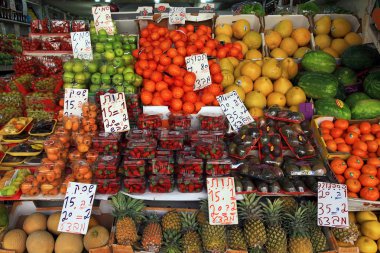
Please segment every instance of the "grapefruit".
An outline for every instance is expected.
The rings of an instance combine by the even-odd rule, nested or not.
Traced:
[[[306,96],[302,88],[298,87],[291,87],[286,94],[286,101],[288,106],[293,106],[293,105],[297,106],[301,103],[305,103],[306,101]]]
[[[308,44],[309,44],[311,37],[310,31],[306,28],[302,27],[294,30],[293,31],[291,35],[292,38],[296,41],[299,46],[305,46]]]
[[[264,115],[263,109],[261,108],[255,107],[253,107],[249,109],[249,111],[250,115],[254,118],[263,117]]]
[[[224,90],[224,93],[228,93],[233,91],[235,90],[239,96],[242,101],[244,102],[245,100],[245,94],[244,90],[240,87],[234,84],[234,85],[227,86]]]
[[[233,36],[238,39],[242,39],[246,33],[247,34],[250,30],[250,25],[248,21],[244,19],[240,19],[233,23],[232,28],[233,32]]]
[[[314,28],[314,33],[318,35],[323,34],[328,34],[330,32],[331,24],[331,20],[330,16],[329,16],[325,15],[327,16],[323,16],[318,20],[316,22]]]
[[[257,32],[253,31],[249,31],[249,32],[245,34],[242,41],[247,45],[248,49],[257,49],[261,47],[262,41],[261,35]]]
[[[337,18],[332,21],[331,30],[331,35],[336,38],[341,38],[343,37],[351,31],[352,27],[350,22],[343,18]]]
[[[265,42],[269,49],[273,49],[279,47],[280,44],[282,39],[281,34],[279,32],[271,30],[267,30],[269,31],[266,31],[264,36]]]
[[[255,62],[251,62],[251,61],[246,63],[241,67],[240,72],[240,74],[248,77],[253,81],[254,81],[259,77],[261,76],[261,67],[257,64]]]
[[[250,51],[249,49],[245,55],[245,59],[261,59],[263,57],[261,52],[259,50],[255,49],[250,49]]]
[[[274,31],[279,32],[282,38],[286,38],[290,36],[292,32],[293,28],[293,26],[292,21],[288,19],[285,19],[281,21],[275,26]]]
[[[266,102],[266,97],[261,93],[258,91],[252,91],[247,94],[246,93],[246,98],[244,102],[247,108],[251,109],[252,108],[258,108],[262,109],[266,106],[267,100]]]
[[[217,36],[222,34],[228,36],[228,37],[232,37],[233,33],[232,28],[232,26],[228,24],[220,24],[215,27],[215,35]]]
[[[325,48],[330,47],[331,43],[331,39],[329,35],[325,34],[320,34],[315,37],[315,44],[320,47],[319,48],[323,50]]]
[[[275,81],[273,85],[274,91],[282,94],[286,94],[289,89],[293,87],[292,83],[287,79],[283,77],[281,77]]]
[[[267,106],[270,107],[276,105],[278,105],[280,107],[284,107],[286,104],[286,98],[284,94],[277,92],[273,92],[269,94],[267,98]]]
[[[235,84],[243,89],[245,93],[247,93],[253,90],[253,83],[251,79],[247,76],[243,76],[245,75],[241,76],[235,80]]]
[[[272,92],[273,92],[273,85],[271,80],[267,77],[260,77],[254,82],[253,86],[253,90],[258,91],[266,97],[267,96]]]

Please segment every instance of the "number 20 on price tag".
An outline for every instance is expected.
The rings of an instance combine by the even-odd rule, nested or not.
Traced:
[[[348,227],[349,225],[348,213],[347,192],[347,186],[343,184],[336,184],[324,182],[318,182],[318,220],[317,222],[319,226],[338,227]]]
[[[128,131],[130,128],[128,115],[125,97],[124,93],[109,93],[100,96],[100,100],[103,120],[104,124],[105,132],[121,132]]]

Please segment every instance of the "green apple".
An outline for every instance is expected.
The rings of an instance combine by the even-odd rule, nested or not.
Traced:
[[[135,87],[132,85],[126,85],[128,86],[124,86],[124,93],[127,94],[135,94],[136,92],[136,87]]]
[[[104,44],[105,50],[105,51],[112,50],[113,50],[113,44],[108,42]]]
[[[101,29],[98,31],[98,35],[107,36],[107,31],[105,29]]]
[[[123,76],[120,74],[115,74],[112,78],[112,84],[117,85],[121,85],[123,82]]]
[[[99,40],[98,35],[94,34],[92,35],[91,36],[91,43],[97,43]]]
[[[90,81],[91,77],[91,73],[87,72],[84,72],[85,78],[85,83],[88,83]]]
[[[127,65],[132,63],[134,59],[132,55],[130,54],[126,54],[128,55],[123,55],[122,57],[124,61],[125,65],[126,63]]]
[[[98,84],[91,84],[89,90],[89,92],[94,93],[98,91],[99,89],[100,91],[100,85]]]
[[[123,72],[125,68],[123,65],[122,67],[118,67],[116,72],[119,74],[123,74]]]
[[[109,84],[103,84],[101,87],[101,88],[103,91],[107,91],[111,89],[113,87]]]
[[[113,66],[116,67],[120,67],[124,65],[124,62],[122,58],[120,57],[115,57],[112,62]]]
[[[69,61],[68,61],[64,63],[63,68],[65,72],[72,72],[73,64],[73,62]]]
[[[102,74],[101,76],[101,80],[103,84],[111,84],[111,78],[109,74]]]
[[[121,48],[116,48],[118,49],[114,49],[115,55],[119,57],[123,56],[124,54],[124,50]]]
[[[91,82],[92,84],[96,84],[97,85],[101,83],[101,73],[94,73],[91,77]]]
[[[115,54],[114,51],[110,50],[108,50],[104,53],[104,57],[107,61],[111,61],[115,58]]]
[[[64,72],[63,77],[63,81],[66,83],[70,83],[74,82],[74,80],[75,74],[72,72]]]
[[[136,79],[136,78],[134,73],[128,73],[124,74],[124,79],[126,82],[133,83]]]
[[[116,42],[122,42],[122,35],[120,34],[116,34],[114,35],[115,41]]]
[[[121,49],[123,46],[121,42],[115,41],[113,44],[113,49]]]
[[[93,55],[93,59],[95,62],[99,62],[102,61],[102,54],[97,52],[96,51]]]
[[[131,50],[133,50],[137,48],[136,44],[131,44]]]
[[[116,40],[115,39],[114,35],[108,35],[107,37],[107,41],[112,43]]]
[[[98,53],[103,53],[105,51],[104,44],[99,42],[95,44],[95,52]]]
[[[93,61],[89,63],[88,66],[88,71],[91,73],[96,73],[98,70],[98,64],[95,62]]]
[[[123,48],[126,50],[131,50],[131,45],[129,44],[124,44]]]
[[[102,74],[108,73],[107,72],[107,65],[105,64],[103,65],[99,68],[99,72]]]
[[[135,77],[135,82],[134,80],[133,84],[135,87],[140,87],[142,85],[143,79],[141,76],[136,74]]]
[[[115,88],[117,92],[122,93],[120,92],[124,92],[124,87],[120,85],[121,86],[116,86]]]
[[[106,43],[107,41],[107,36],[102,35],[98,35],[98,41],[102,43]]]
[[[84,64],[81,62],[78,61],[74,63],[72,68],[74,73],[80,73],[84,71]]]
[[[116,69],[113,65],[109,64],[107,65],[107,69],[106,73],[110,75],[111,75],[111,76],[116,74]]]
[[[68,88],[72,88],[73,87],[73,83],[64,83],[63,86],[64,89]]]
[[[90,23],[90,27],[95,28],[95,25],[94,20],[91,20]]]
[[[132,35],[130,35],[129,34],[128,39],[129,44],[136,44],[137,39],[136,36]]]
[[[90,27],[89,31],[90,31],[91,38],[94,36],[92,35],[96,35],[96,28],[94,27]]]
[[[123,76],[124,75],[128,73],[134,73],[134,70],[133,66],[130,65],[126,67],[125,68],[123,72]]]
[[[84,84],[86,81],[86,77],[84,73],[82,72],[80,73],[76,73],[74,79],[76,83],[80,84]]]
[[[87,88],[87,85],[85,84],[74,84],[72,88],[77,89],[83,89]]]

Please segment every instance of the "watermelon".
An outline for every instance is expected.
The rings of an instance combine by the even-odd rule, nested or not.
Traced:
[[[341,56],[343,65],[344,65],[354,70],[364,70],[364,69],[372,67],[375,63],[377,56],[378,58],[378,54],[377,50],[367,45],[355,45],[357,46],[352,46],[346,49]]]
[[[375,118],[380,116],[380,100],[374,99],[364,99],[366,100],[361,100],[352,106],[352,118],[355,119],[370,119]]]
[[[335,98],[339,99],[343,101],[346,99],[346,95],[344,85],[340,83],[339,82],[337,92],[335,96]]]
[[[366,94],[362,92],[357,92],[348,96],[345,102],[350,108],[359,101],[367,99],[370,99],[370,97]]]
[[[302,88],[307,96],[315,99],[331,97],[332,98],[336,96],[338,88],[338,84],[339,84],[338,80],[334,75],[326,73],[311,72],[307,72],[301,76],[298,82],[298,86]]]
[[[332,98],[323,98],[318,100],[314,103],[314,107],[317,115],[326,116],[331,116],[342,119],[347,119],[347,120],[351,119],[351,112],[348,106],[342,101],[338,99]]]
[[[345,86],[352,85],[350,84],[355,84],[357,81],[357,77],[355,72],[349,68],[345,67],[339,67],[339,68],[335,70],[333,74],[337,77],[339,82]]]
[[[336,67],[336,62],[334,57],[333,57],[329,54],[322,51],[311,51],[307,53],[306,53],[303,58],[301,62],[302,67],[306,70],[309,71],[313,72],[330,73],[334,72],[334,71]]]
[[[363,84],[364,86],[364,91],[372,98],[380,99],[380,71],[376,72],[373,72],[368,75],[365,79]]]

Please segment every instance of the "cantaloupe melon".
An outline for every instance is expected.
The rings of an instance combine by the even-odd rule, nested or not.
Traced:
[[[84,250],[83,249],[82,235],[76,234],[65,233],[61,233],[56,240],[55,247],[55,253],[80,253]]]
[[[85,235],[83,239],[84,247],[88,250],[100,247],[107,245],[109,238],[109,233],[107,229],[105,227],[101,226],[95,226],[88,230],[87,234]]]
[[[27,234],[22,230],[20,229],[15,229],[8,231],[5,235],[3,241],[3,248],[7,250],[13,250],[17,253],[22,253],[25,251],[26,245]]]
[[[24,221],[23,225],[23,229],[28,235],[36,231],[42,230],[46,230],[47,224],[47,219],[45,215],[41,213],[36,212],[28,216]]]
[[[47,223],[47,227],[48,231],[56,235],[59,235],[61,232],[58,231],[58,226],[61,214],[61,212],[59,211],[52,214],[48,217]]]
[[[54,249],[54,239],[52,235],[49,232],[45,231],[35,231],[29,235],[26,241],[26,246],[28,253],[52,253]]]

